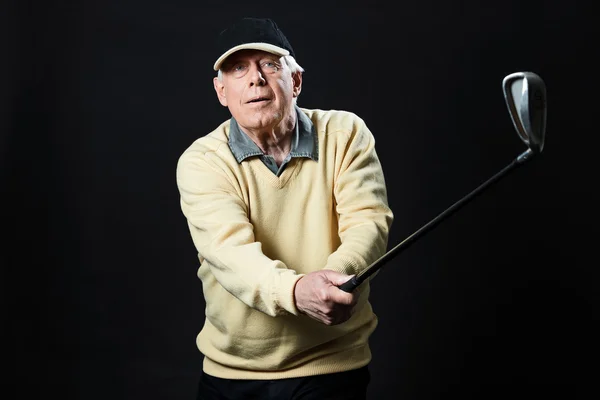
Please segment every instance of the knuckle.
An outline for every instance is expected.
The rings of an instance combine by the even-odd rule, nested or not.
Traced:
[[[330,297],[327,289],[325,288],[320,288],[315,294],[318,299],[323,302],[327,301]]]

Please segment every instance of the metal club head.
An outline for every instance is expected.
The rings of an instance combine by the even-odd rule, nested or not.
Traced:
[[[536,74],[532,72],[516,72],[506,76],[503,80],[503,88],[505,100],[513,123],[521,139],[533,153],[539,153],[543,151],[545,136],[547,107],[546,100],[546,89],[543,80]]]

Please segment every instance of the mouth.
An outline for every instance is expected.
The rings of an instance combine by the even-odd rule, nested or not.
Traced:
[[[270,101],[271,99],[267,97],[257,97],[248,101],[247,104],[259,103],[264,102]]]

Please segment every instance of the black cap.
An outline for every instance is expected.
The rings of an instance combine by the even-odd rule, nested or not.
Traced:
[[[215,71],[219,70],[222,63],[227,57],[238,50],[247,49],[252,49],[261,50],[281,56],[291,55],[295,57],[294,52],[289,42],[283,33],[272,19],[264,18],[255,18],[247,17],[239,20],[220,33],[217,42],[217,47],[220,54],[213,67]]]

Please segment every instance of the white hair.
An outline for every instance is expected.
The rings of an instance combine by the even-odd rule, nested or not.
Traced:
[[[281,57],[285,63],[286,63],[292,74],[298,72],[303,73],[304,71],[303,67],[300,66],[297,62],[293,56],[289,55]],[[222,82],[223,74],[220,68],[217,73],[217,76],[218,80]],[[297,97],[294,98],[294,103],[296,103],[297,99]]]

